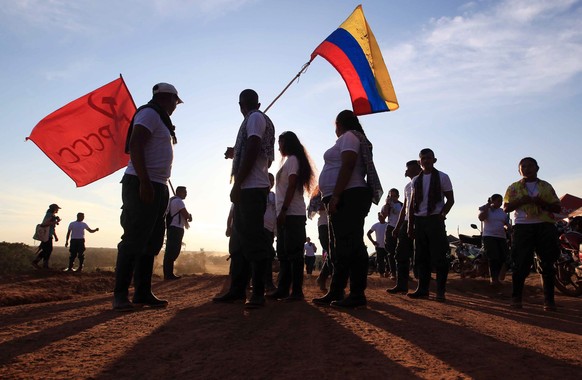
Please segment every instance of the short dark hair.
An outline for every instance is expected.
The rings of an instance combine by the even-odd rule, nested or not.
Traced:
[[[503,200],[503,196],[499,194],[495,193],[497,194],[493,194],[490,198],[492,201],[496,199],[498,199]]]
[[[419,157],[426,154],[430,154],[434,157],[435,155],[432,149],[428,148],[425,148],[421,150],[419,154]]]
[[[176,188],[176,192],[184,190],[182,191],[186,191],[186,187],[184,186],[179,186]]]
[[[413,166],[420,167],[420,165],[418,161],[419,160],[411,160],[406,163],[406,167]]]
[[[257,92],[251,89],[245,89],[240,93],[239,98],[239,103],[244,106],[249,107],[255,107],[257,106],[259,102],[259,98]]]

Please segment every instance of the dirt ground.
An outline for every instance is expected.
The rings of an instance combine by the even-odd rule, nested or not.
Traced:
[[[212,304],[211,298],[223,290],[227,279],[225,275],[207,274],[186,276],[177,281],[167,282],[155,279],[154,292],[171,302],[167,309],[145,309],[130,314],[111,311],[113,273],[73,273],[36,271],[25,275],[0,278],[0,379],[15,379],[334,379],[579,379],[582,372],[582,298],[565,297],[557,293],[558,312],[543,312],[539,279],[535,274],[528,278],[523,310],[509,309],[510,282],[499,293],[490,289],[485,279],[462,279],[451,273],[446,303],[442,304],[432,300],[412,300],[403,295],[389,295],[384,290],[394,282],[374,275],[369,278],[368,308],[348,311],[316,306],[309,301],[296,303],[270,302],[262,309],[246,311],[241,304]],[[321,294],[313,278],[305,280],[305,292],[308,300]]]

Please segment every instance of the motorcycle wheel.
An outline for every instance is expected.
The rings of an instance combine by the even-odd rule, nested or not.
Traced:
[[[451,264],[451,270],[455,272],[456,273],[461,273],[461,266],[459,261],[458,260],[454,260]]]
[[[555,287],[561,292],[566,295],[576,297],[582,295],[582,277],[580,277],[576,271],[576,263],[572,262],[557,262],[555,265]]]

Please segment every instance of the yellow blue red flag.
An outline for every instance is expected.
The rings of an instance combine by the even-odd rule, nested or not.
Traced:
[[[326,59],[340,74],[346,83],[351,98],[354,114],[361,115],[396,110],[399,106],[392,83],[378,44],[364,16],[362,6],[358,5],[351,15],[330,35],[317,47],[311,55],[311,61],[318,55]]]

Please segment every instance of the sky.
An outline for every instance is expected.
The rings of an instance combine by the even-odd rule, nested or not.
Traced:
[[[311,52],[350,15],[359,2],[340,0],[213,0],[101,0],[0,0],[0,71],[2,79],[0,126],[0,178],[0,240],[34,245],[33,232],[51,202],[60,205],[61,225],[56,228],[63,246],[68,223],[84,211],[88,225],[101,231],[86,236],[88,247],[116,247],[123,230],[119,225],[122,170],[80,189],[26,137],[42,118],[73,100],[123,75],[137,106],[149,101],[153,84],[164,81],[175,85],[183,101],[172,116],[178,138],[171,180],[174,186],[188,186],[186,205],[195,219],[185,234],[186,250],[227,251],[228,241],[224,234],[229,207],[231,161],[223,159],[226,146],[233,146],[242,118],[237,102],[240,91],[248,87],[258,91],[263,109],[276,97],[309,59]],[[432,148],[438,161],[434,166],[451,176],[456,201],[445,223],[450,234],[475,232],[469,225],[477,222],[477,209],[493,193],[504,194],[509,184],[519,179],[518,160],[529,155],[537,159],[540,166],[539,177],[552,183],[559,197],[567,193],[582,197],[582,168],[576,155],[582,140],[582,0],[504,0],[498,1],[362,0],[364,13],[381,49],[400,104],[398,111],[361,116],[360,121],[374,147],[374,160],[386,194],[391,187],[402,191],[408,180],[404,176],[405,162],[417,158],[421,148]],[[323,153],[335,143],[334,120],[339,111],[351,108],[349,93],[339,73],[319,56],[268,112],[279,134],[290,129],[298,135],[320,172],[323,165]],[[372,205],[366,224],[366,230],[375,222],[380,206]],[[316,220],[307,222],[308,237],[317,238]],[[276,171],[281,163],[278,155],[271,169]]]

